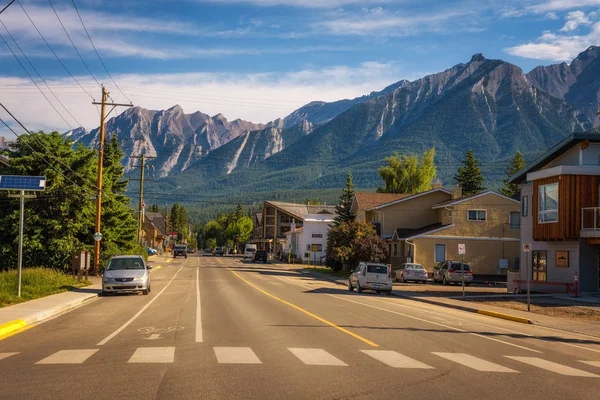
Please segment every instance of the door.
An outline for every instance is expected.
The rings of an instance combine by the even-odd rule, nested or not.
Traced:
[[[444,244],[436,244],[435,247],[435,252],[434,257],[435,257],[434,261],[437,263],[440,262],[444,262],[446,259],[446,245]]]

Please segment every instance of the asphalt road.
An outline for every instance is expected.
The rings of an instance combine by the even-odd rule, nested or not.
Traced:
[[[0,399],[369,399],[392,398],[435,399],[598,399],[600,387],[600,339],[506,321],[383,295],[349,293],[344,287],[274,266],[245,263],[238,259],[194,256],[162,263],[152,273],[152,292],[149,296],[133,295],[103,297],[75,310],[0,341]]]

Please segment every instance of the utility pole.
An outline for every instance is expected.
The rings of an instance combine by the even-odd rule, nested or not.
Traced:
[[[147,157],[144,153],[140,156],[134,156],[130,158],[140,158],[141,162],[139,166],[133,166],[136,167],[141,167],[139,180],[140,182],[139,190],[138,219],[138,226],[139,224],[138,233],[138,242],[141,243],[143,227],[144,217],[144,204],[143,197],[144,193],[145,171],[145,161],[148,159],[152,159],[156,157]],[[134,181],[139,179],[129,179]],[[149,181],[154,181],[153,179]]]
[[[105,118],[113,111],[115,107],[119,106],[130,107],[134,105],[128,104],[107,103],[109,93],[103,85],[101,89],[102,91],[101,102],[92,101],[92,104],[101,106],[99,141],[99,147],[97,179],[96,213],[96,225],[95,230],[97,234],[101,234],[101,222],[102,190],[103,168],[104,145],[105,137]],[[101,249],[100,240],[95,240],[95,253],[92,275],[96,275],[99,269],[100,261],[100,255]],[[107,113],[104,112],[107,105],[113,108]]]

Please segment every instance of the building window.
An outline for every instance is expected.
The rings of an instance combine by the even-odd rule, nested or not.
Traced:
[[[532,279],[535,281],[547,281],[547,251],[543,250],[532,250]]]
[[[528,215],[528,196],[523,196],[521,200],[522,211],[522,215],[523,217],[527,217]]]
[[[312,238],[322,238],[323,236],[324,235],[320,234],[313,233],[312,236]]]
[[[444,244],[436,244],[435,247],[435,261],[436,263],[445,261],[446,255],[446,245]]]
[[[539,186],[538,222],[541,223],[552,223],[558,221],[558,196],[559,190],[558,183]]]
[[[517,211],[512,211],[510,212],[509,223],[509,229],[513,230],[517,230],[520,229],[520,213]]]
[[[485,210],[468,210],[468,220],[471,221],[485,221],[487,218],[487,211]]]
[[[398,245],[399,244],[395,243],[393,245],[393,255],[394,257],[398,257]]]

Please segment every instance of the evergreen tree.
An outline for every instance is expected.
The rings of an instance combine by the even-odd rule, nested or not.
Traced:
[[[238,201],[235,213],[235,220],[238,221],[244,216],[243,208],[242,207],[240,203]]]
[[[505,168],[505,177],[502,181],[505,186],[498,191],[504,195],[511,198],[515,197],[520,188],[519,184],[510,183],[509,180],[514,174],[525,167],[526,163],[520,151],[518,151]]]
[[[379,169],[379,174],[384,182],[384,186],[377,189],[378,192],[385,193],[401,193],[414,194],[430,190],[432,182],[436,175],[435,156],[435,147],[424,152],[420,161],[417,155],[402,155],[396,154],[385,159],[387,164]]]
[[[149,212],[160,212],[160,210],[158,204],[152,204],[149,208]]]
[[[454,178],[457,184],[461,186],[463,196],[466,196],[479,193],[485,190],[485,187],[483,186],[484,178],[477,161],[471,149],[469,149],[466,154],[465,158],[462,162],[463,166],[459,167],[457,173]]]
[[[354,197],[353,183],[352,176],[350,171],[348,171],[347,176],[346,183],[346,187],[343,191],[340,197],[340,201],[336,207],[336,216],[333,221],[333,226],[338,226],[345,222],[352,222],[356,216],[351,212],[351,207]]]

